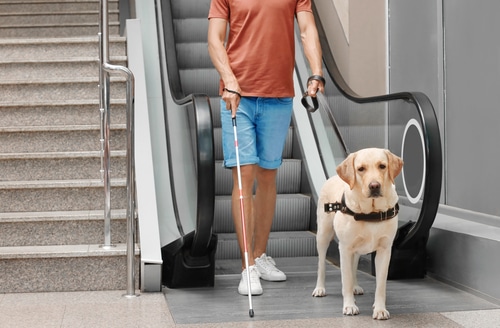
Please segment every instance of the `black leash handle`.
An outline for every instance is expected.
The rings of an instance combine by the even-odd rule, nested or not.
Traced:
[[[309,97],[307,90],[303,95],[302,99],[301,100],[302,105],[304,106],[307,111],[312,113],[316,111],[319,107],[319,103],[318,102],[317,97],[310,97],[312,102],[312,107],[307,98]]]
[[[307,90],[303,95],[301,102],[308,112],[314,112],[319,108],[319,104],[317,98],[318,97],[315,97],[309,96]],[[316,80],[322,83],[324,87],[326,83],[325,79],[322,76],[318,75],[313,75],[309,77],[307,81],[307,86],[312,80]],[[312,106],[306,98],[310,97],[312,102]]]

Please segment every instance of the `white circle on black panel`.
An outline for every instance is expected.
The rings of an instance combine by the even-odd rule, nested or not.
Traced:
[[[421,198],[424,190],[424,186],[426,171],[426,156],[425,147],[422,129],[418,121],[414,119],[410,119],[407,124],[403,133],[402,148],[401,152],[404,163],[402,173],[403,182],[406,195],[409,200],[412,204],[416,204]]]

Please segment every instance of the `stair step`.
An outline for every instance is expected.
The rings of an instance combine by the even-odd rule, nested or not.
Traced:
[[[13,60],[5,61],[0,58],[0,79],[5,80],[18,80],[27,81],[47,79],[62,79],[67,80],[73,78],[85,78],[95,76],[99,69],[99,64],[97,58],[88,57],[74,58],[63,60],[64,59],[38,60]],[[121,57],[114,57],[113,63],[126,66],[126,56]]]
[[[292,231],[309,230],[310,212],[311,197],[301,194],[277,194],[276,207],[271,231]],[[231,196],[216,196],[214,215],[216,219],[213,226],[214,233],[225,233],[234,232],[234,227],[231,210]]]
[[[100,116],[99,103],[98,99],[77,101],[78,100],[62,101],[58,102],[49,100],[45,102],[35,100],[25,99],[15,103],[0,105],[0,127],[30,126],[44,126],[67,125],[93,125],[100,124]],[[113,124],[126,124],[126,103],[125,99],[111,100],[110,110],[110,114]]]
[[[316,235],[309,231],[287,231],[285,232],[271,232],[268,242],[266,253],[267,255],[278,258],[281,257],[292,257],[313,256],[317,256],[316,245]],[[241,257],[235,233],[220,233],[218,237],[217,251],[215,256],[217,260],[228,259],[240,259]]]
[[[99,97],[98,86],[98,77],[81,77],[81,78],[37,80],[26,81],[20,80],[0,80],[0,93],[2,97],[0,104],[14,102],[24,99],[56,100],[60,101],[64,100],[85,99],[95,99]],[[112,85],[111,96],[115,99],[121,99],[125,98],[125,77],[117,76],[111,78]]]
[[[60,211],[71,211],[100,210],[104,208],[104,190],[102,181],[99,179],[94,180],[60,180],[38,181],[0,181],[0,212],[37,212]],[[122,209],[127,207],[126,186],[126,179],[111,179],[111,209]]]
[[[99,0],[76,1],[72,0],[68,1],[60,0],[46,0],[42,1],[38,0],[2,0],[0,3],[0,12],[5,13],[41,12],[48,12],[55,13],[79,11],[81,12],[92,11],[99,11]],[[108,0],[108,9],[114,11],[118,10],[118,0]]]
[[[36,39],[0,39],[0,57],[2,61],[9,60],[36,59],[42,60],[63,58],[64,59],[75,57],[94,57],[97,61],[99,52],[97,35],[93,36],[57,38],[49,38],[45,37]],[[114,56],[126,56],[126,38],[117,36],[110,36],[109,41],[110,53]]]
[[[0,153],[28,153],[51,152],[58,152],[91,151],[101,150],[99,125],[91,125],[89,126],[71,126],[29,127],[13,127],[9,128],[5,127],[0,127]],[[110,138],[110,148],[118,150],[126,149],[126,127],[122,124],[111,125]]]
[[[8,246],[61,245],[97,244],[104,242],[104,210],[95,210],[93,211],[37,212],[14,212],[0,213],[0,247]],[[111,210],[111,242],[117,244],[126,242],[126,210]]]
[[[98,244],[90,245],[67,245],[33,246],[0,247],[0,293],[27,292],[48,292],[69,291],[112,290],[127,289],[127,267],[126,244],[117,244],[109,250],[103,248]],[[135,251],[136,261],[136,277],[138,277],[139,257],[140,252],[137,246]]]
[[[0,13],[0,27],[5,26],[24,26],[32,24],[50,24],[56,22],[60,24],[63,23],[94,23],[99,21],[99,10],[88,10],[86,11],[68,11],[55,13],[54,11],[38,12],[14,12],[6,13],[4,12]],[[119,22],[119,14],[117,10],[113,11],[109,11],[109,22]]]
[[[301,175],[302,161],[298,159],[284,159],[282,164],[277,173],[277,194],[288,194],[300,192],[301,180]],[[215,190],[215,195],[231,195],[233,183],[232,176],[232,171],[223,167],[222,165],[222,161],[216,161],[215,170],[216,181]]]
[[[3,181],[53,180],[58,180],[97,179],[101,178],[101,151],[94,151],[92,152],[58,152],[36,153],[14,153],[0,154],[0,164],[2,168],[1,176]],[[126,150],[122,151],[112,151],[110,163],[111,167],[111,175],[114,177],[126,177]]]
[[[51,36],[52,37],[66,37],[75,36],[96,35],[99,31],[98,23],[77,23],[73,24],[67,23],[69,24],[53,25],[41,25],[43,24],[24,26],[0,26],[0,37],[7,38],[34,38]],[[119,23],[110,22],[109,33],[112,34],[119,34]]]

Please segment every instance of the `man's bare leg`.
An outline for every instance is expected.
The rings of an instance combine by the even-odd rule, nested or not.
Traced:
[[[240,167],[241,173],[241,179],[243,195],[244,212],[246,227],[247,248],[249,261],[249,266],[254,265],[253,244],[255,223],[254,222],[253,186],[254,185],[256,165],[244,165]],[[244,248],[244,244],[241,220],[240,199],[238,182],[237,169],[235,166],[232,170],[233,179],[232,202],[232,215],[235,229],[241,254],[242,264],[242,268],[245,268]]]
[[[257,167],[256,172],[257,188],[254,203],[254,219],[255,223],[254,234],[254,243],[253,254],[254,258],[260,257],[264,253],[266,252],[267,244],[270,233],[275,211],[276,201],[276,179],[277,171],[276,169],[270,170]]]

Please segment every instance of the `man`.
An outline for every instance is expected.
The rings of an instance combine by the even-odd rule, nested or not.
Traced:
[[[259,295],[263,293],[260,278],[271,281],[286,281],[286,275],[276,267],[273,259],[265,254],[276,205],[276,172],[282,161],[282,154],[293,108],[294,86],[293,80],[294,60],[294,19],[297,18],[305,53],[313,75],[308,79],[308,95],[315,97],[318,90],[323,92],[324,84],[322,68],[322,55],[317,31],[311,7],[311,0],[212,0],[209,14],[208,49],[212,62],[220,75],[221,113],[224,166],[233,169],[232,213],[242,258],[242,276],[238,289],[239,294],[248,295],[246,269],[250,270],[251,295]],[[232,117],[237,117],[239,154],[240,160],[249,267],[245,268],[243,238],[239,199]],[[253,183],[256,182],[256,192],[253,198]],[[226,33],[229,25],[229,32],[226,44]]]

